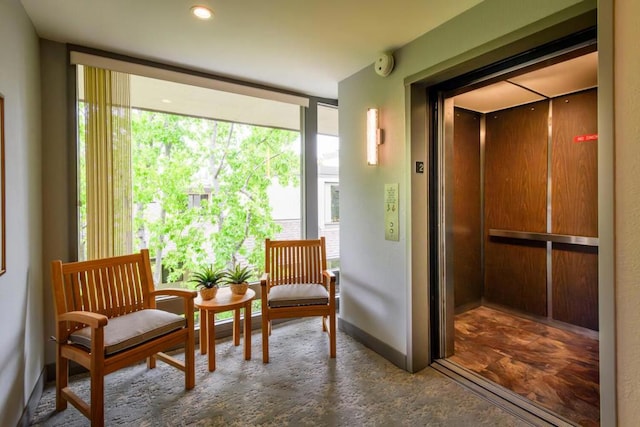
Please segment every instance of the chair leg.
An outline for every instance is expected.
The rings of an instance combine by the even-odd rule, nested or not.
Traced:
[[[104,427],[104,378],[102,370],[98,369],[91,372],[91,390],[90,413],[91,427]]]
[[[62,394],[62,390],[68,386],[68,359],[61,357],[60,345],[58,347],[56,358],[56,411],[61,411],[67,409],[67,400],[63,398]]]
[[[185,389],[189,390],[194,388],[195,384],[195,332],[191,329],[188,334],[187,341],[185,345]]]
[[[323,332],[327,332],[326,322],[327,318],[327,316],[323,316],[321,320],[322,322],[322,330]]]
[[[147,357],[147,368],[150,369],[154,369],[156,366],[156,359],[155,355],[154,355]]]
[[[268,343],[270,332],[271,332],[270,323],[265,316],[263,311],[262,322],[262,339],[263,359],[263,363],[269,363],[269,341]]]
[[[336,316],[334,311],[329,317],[330,323],[329,327],[330,331],[329,330],[330,340],[330,357],[335,359],[336,355]]]

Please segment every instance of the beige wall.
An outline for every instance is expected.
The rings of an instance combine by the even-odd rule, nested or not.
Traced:
[[[616,319],[617,341],[616,345],[618,413],[619,425],[624,426],[638,425],[640,418],[640,56],[638,52],[640,4],[637,0],[615,0],[614,5],[614,30],[615,124],[615,260]]]
[[[0,426],[16,425],[44,367],[43,352],[44,347],[41,256],[42,244],[41,216],[40,91],[38,49],[38,37],[18,0],[0,0],[0,93],[5,97],[6,236],[6,248],[7,272],[0,277],[0,366]]]

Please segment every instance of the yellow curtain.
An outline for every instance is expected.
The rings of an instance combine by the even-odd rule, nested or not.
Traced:
[[[86,112],[86,169],[87,223],[87,259],[93,259],[132,253],[132,176],[131,153],[130,90],[130,76],[124,73],[84,66],[84,89]]]

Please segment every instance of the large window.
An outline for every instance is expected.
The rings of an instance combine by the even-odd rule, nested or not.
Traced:
[[[319,235],[326,238],[328,264],[331,269],[339,269],[339,222],[340,218],[339,203],[339,149],[338,126],[338,112],[336,107],[319,104],[318,109],[317,161],[318,205],[318,225]]]
[[[130,159],[132,186],[129,215],[132,219],[127,238],[133,251],[148,247],[154,263],[154,278],[156,283],[189,287],[189,273],[206,264],[222,266],[237,262],[254,266],[257,278],[264,264],[264,238],[302,238],[300,106],[132,75],[130,79],[131,93],[130,129],[116,129],[112,132],[130,132]],[[87,126],[96,107],[84,100],[83,66],[78,66],[78,139],[79,251],[81,259],[86,257],[88,216],[87,209],[88,192],[86,176],[92,174],[92,166],[86,164]]]

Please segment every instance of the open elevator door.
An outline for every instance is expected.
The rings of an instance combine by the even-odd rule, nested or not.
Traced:
[[[430,91],[432,118],[431,174],[432,234],[438,238],[432,244],[432,264],[438,267],[432,276],[433,312],[432,346],[434,359],[446,359],[456,354],[455,315],[475,307],[493,305],[538,320],[563,327],[598,331],[597,235],[597,76],[597,56],[595,40],[587,41],[530,60],[521,65],[493,72],[472,82],[448,82]]]
[[[595,43],[586,42],[579,46],[549,55],[466,85],[455,87],[455,81],[444,84],[444,88],[430,93],[434,126],[431,151],[431,191],[433,250],[436,273],[432,276],[437,328],[434,332],[434,359],[443,358],[454,354],[454,314],[490,301],[533,315],[597,330],[597,276],[592,269],[597,263],[597,76],[597,55]],[[577,275],[558,270],[555,281],[567,287],[572,280],[582,283],[582,287],[565,289],[554,287],[553,262],[559,265],[574,262],[574,269],[589,269],[589,274]],[[571,306],[570,293],[587,295],[591,300],[583,306]],[[557,256],[562,250],[574,251],[579,259]],[[501,276],[517,278],[517,283],[505,283]],[[504,263],[515,264],[512,268],[505,267]]]

